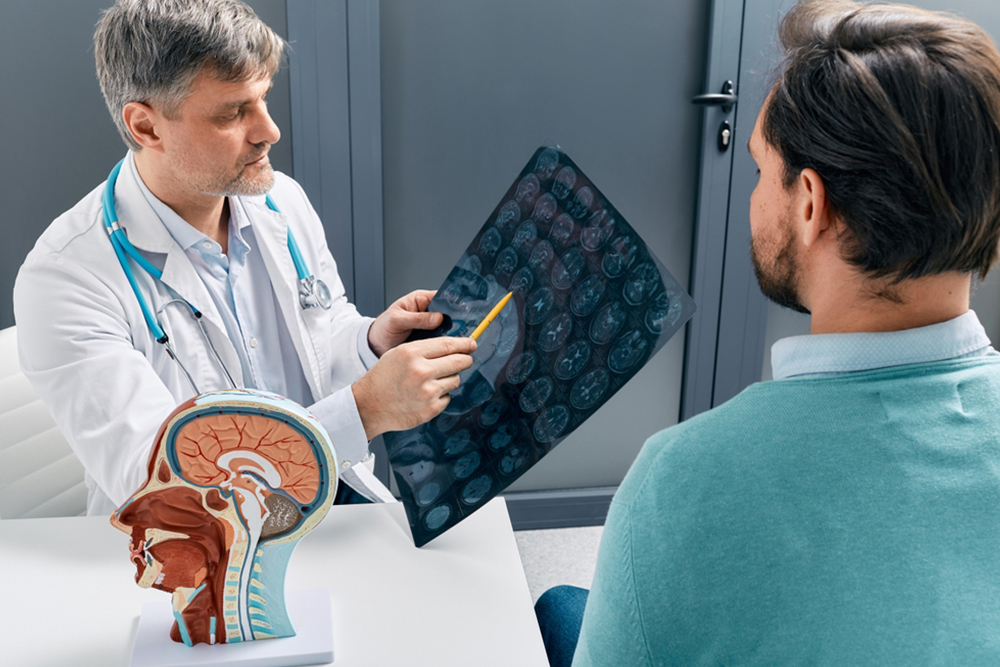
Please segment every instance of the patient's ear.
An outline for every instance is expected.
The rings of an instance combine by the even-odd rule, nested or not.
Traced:
[[[824,183],[819,173],[810,168],[805,168],[800,173],[793,187],[795,191],[792,206],[793,220],[798,228],[799,238],[804,245],[808,247],[813,245],[823,234],[835,232]]]

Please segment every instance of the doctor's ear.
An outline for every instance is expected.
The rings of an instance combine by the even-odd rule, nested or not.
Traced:
[[[157,130],[157,126],[161,117],[152,107],[140,102],[128,102],[122,110],[124,122],[134,140],[142,147],[162,152],[162,140]]]

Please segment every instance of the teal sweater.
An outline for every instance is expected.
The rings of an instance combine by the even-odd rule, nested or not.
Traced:
[[[724,405],[651,437],[611,503],[573,667],[596,665],[1000,665],[1000,358],[991,357],[920,364],[833,376],[775,381],[753,385]]]

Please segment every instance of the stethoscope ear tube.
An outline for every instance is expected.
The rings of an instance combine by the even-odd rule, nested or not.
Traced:
[[[125,275],[134,293],[136,294],[139,305],[146,323],[157,342],[164,344],[168,341],[165,333],[158,323],[155,317],[152,313],[146,301],[142,296],[140,292],[134,275],[130,268],[128,268],[125,253],[116,238],[112,237],[111,241],[119,261],[125,269]]]

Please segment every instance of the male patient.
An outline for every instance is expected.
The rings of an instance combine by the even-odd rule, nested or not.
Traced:
[[[774,381],[753,385],[724,405],[651,437],[615,496],[606,523],[592,590],[553,588],[536,605],[552,665],[771,665],[804,664],[849,665],[1000,665],[1000,361],[969,303],[971,279],[983,277],[997,258],[1000,223],[1000,52],[980,29],[965,20],[899,5],[862,5],[841,0],[814,0],[796,5],[781,23],[780,36],[786,59],[748,145],[761,175],[751,203],[752,255],[761,290],[775,302],[812,315],[810,335],[780,340],[772,350]]]

